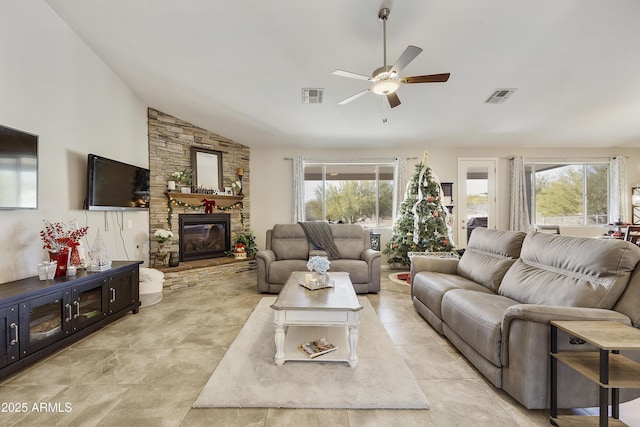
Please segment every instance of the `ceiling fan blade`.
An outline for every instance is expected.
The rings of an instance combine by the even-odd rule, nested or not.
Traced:
[[[391,108],[393,108],[401,104],[401,103],[398,96],[394,91],[393,93],[387,94],[387,99],[389,103]]]
[[[369,92],[369,89],[366,89],[362,91],[357,93],[354,95],[340,102],[339,101],[339,105],[343,105],[348,103],[362,96],[368,92]]]
[[[448,81],[449,77],[450,77],[450,73],[444,73],[440,74],[435,74],[419,76],[404,77],[399,79],[399,83],[403,84],[412,83],[433,83],[444,82]]]
[[[401,55],[393,66],[391,70],[392,74],[394,71],[397,75],[403,69],[419,55],[422,51],[424,50],[418,47],[410,45],[405,50]]]
[[[368,76],[347,71],[338,69],[338,70],[333,71],[332,75],[333,74],[339,76],[358,79],[363,80],[370,80],[372,79]]]

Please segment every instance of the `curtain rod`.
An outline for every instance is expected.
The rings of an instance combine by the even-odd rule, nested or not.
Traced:
[[[364,158],[358,159],[351,158],[347,159],[347,160],[352,161],[365,161],[376,160],[374,161],[381,160],[387,160],[390,158]],[[315,159],[306,159],[308,160],[327,162],[344,162],[345,160],[345,159],[328,159],[323,160]],[[419,158],[417,157],[408,157],[405,159],[410,160],[415,160]],[[293,158],[291,157],[284,157],[283,160],[293,160]]]
[[[621,156],[579,156],[574,157],[570,158],[565,156],[551,157],[532,157],[520,156],[524,159],[531,160],[566,160],[577,161],[581,159],[607,159],[621,157]],[[505,159],[512,160],[515,156],[509,156]],[[622,157],[626,158],[630,158],[627,156],[622,156]]]

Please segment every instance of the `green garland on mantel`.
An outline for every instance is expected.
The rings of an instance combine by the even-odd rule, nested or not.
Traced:
[[[173,206],[176,205],[186,209],[196,210],[201,208],[205,205],[202,202],[197,205],[191,205],[185,202],[176,199],[168,195],[167,207],[168,211],[167,217],[167,221],[169,230],[172,230]],[[216,204],[214,208],[221,211],[228,211],[236,208],[240,208],[240,220],[243,230],[244,228],[244,221],[243,202],[239,201],[231,205],[226,207],[221,207]]]

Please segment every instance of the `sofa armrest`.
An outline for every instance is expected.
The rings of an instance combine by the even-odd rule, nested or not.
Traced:
[[[410,270],[413,284],[414,275],[422,271],[426,271],[449,274],[456,274],[459,261],[459,259],[451,258],[441,258],[426,256],[421,256],[418,255],[411,257],[411,263]]]
[[[267,250],[260,250],[255,254],[256,259],[262,259],[267,265],[271,263],[272,262],[276,261],[276,257],[275,252],[269,249],[265,249]]]
[[[374,259],[381,257],[381,253],[382,252],[371,249],[366,249],[362,252],[361,256],[361,260],[367,262],[370,266]]]
[[[272,262],[276,261],[276,256],[274,252],[269,249],[264,250],[259,250],[255,255],[256,262],[257,266],[257,292],[269,292],[269,288],[268,275],[269,267]]]
[[[517,304],[508,308],[504,313],[501,326],[502,341],[501,358],[503,366],[508,366],[509,329],[512,321],[517,320],[522,320],[544,324],[548,324],[553,320],[583,320],[596,321],[609,320],[618,321],[631,326],[631,322],[628,316],[613,310],[592,308],[538,305],[534,304]]]

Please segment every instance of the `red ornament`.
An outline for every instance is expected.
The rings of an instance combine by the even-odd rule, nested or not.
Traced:
[[[428,199],[429,202],[433,202],[434,200],[433,196],[430,196]]]
[[[438,217],[438,212],[436,211],[434,211],[433,214],[434,217]]]
[[[443,242],[443,245],[448,246],[449,244],[449,242],[446,238]]]

